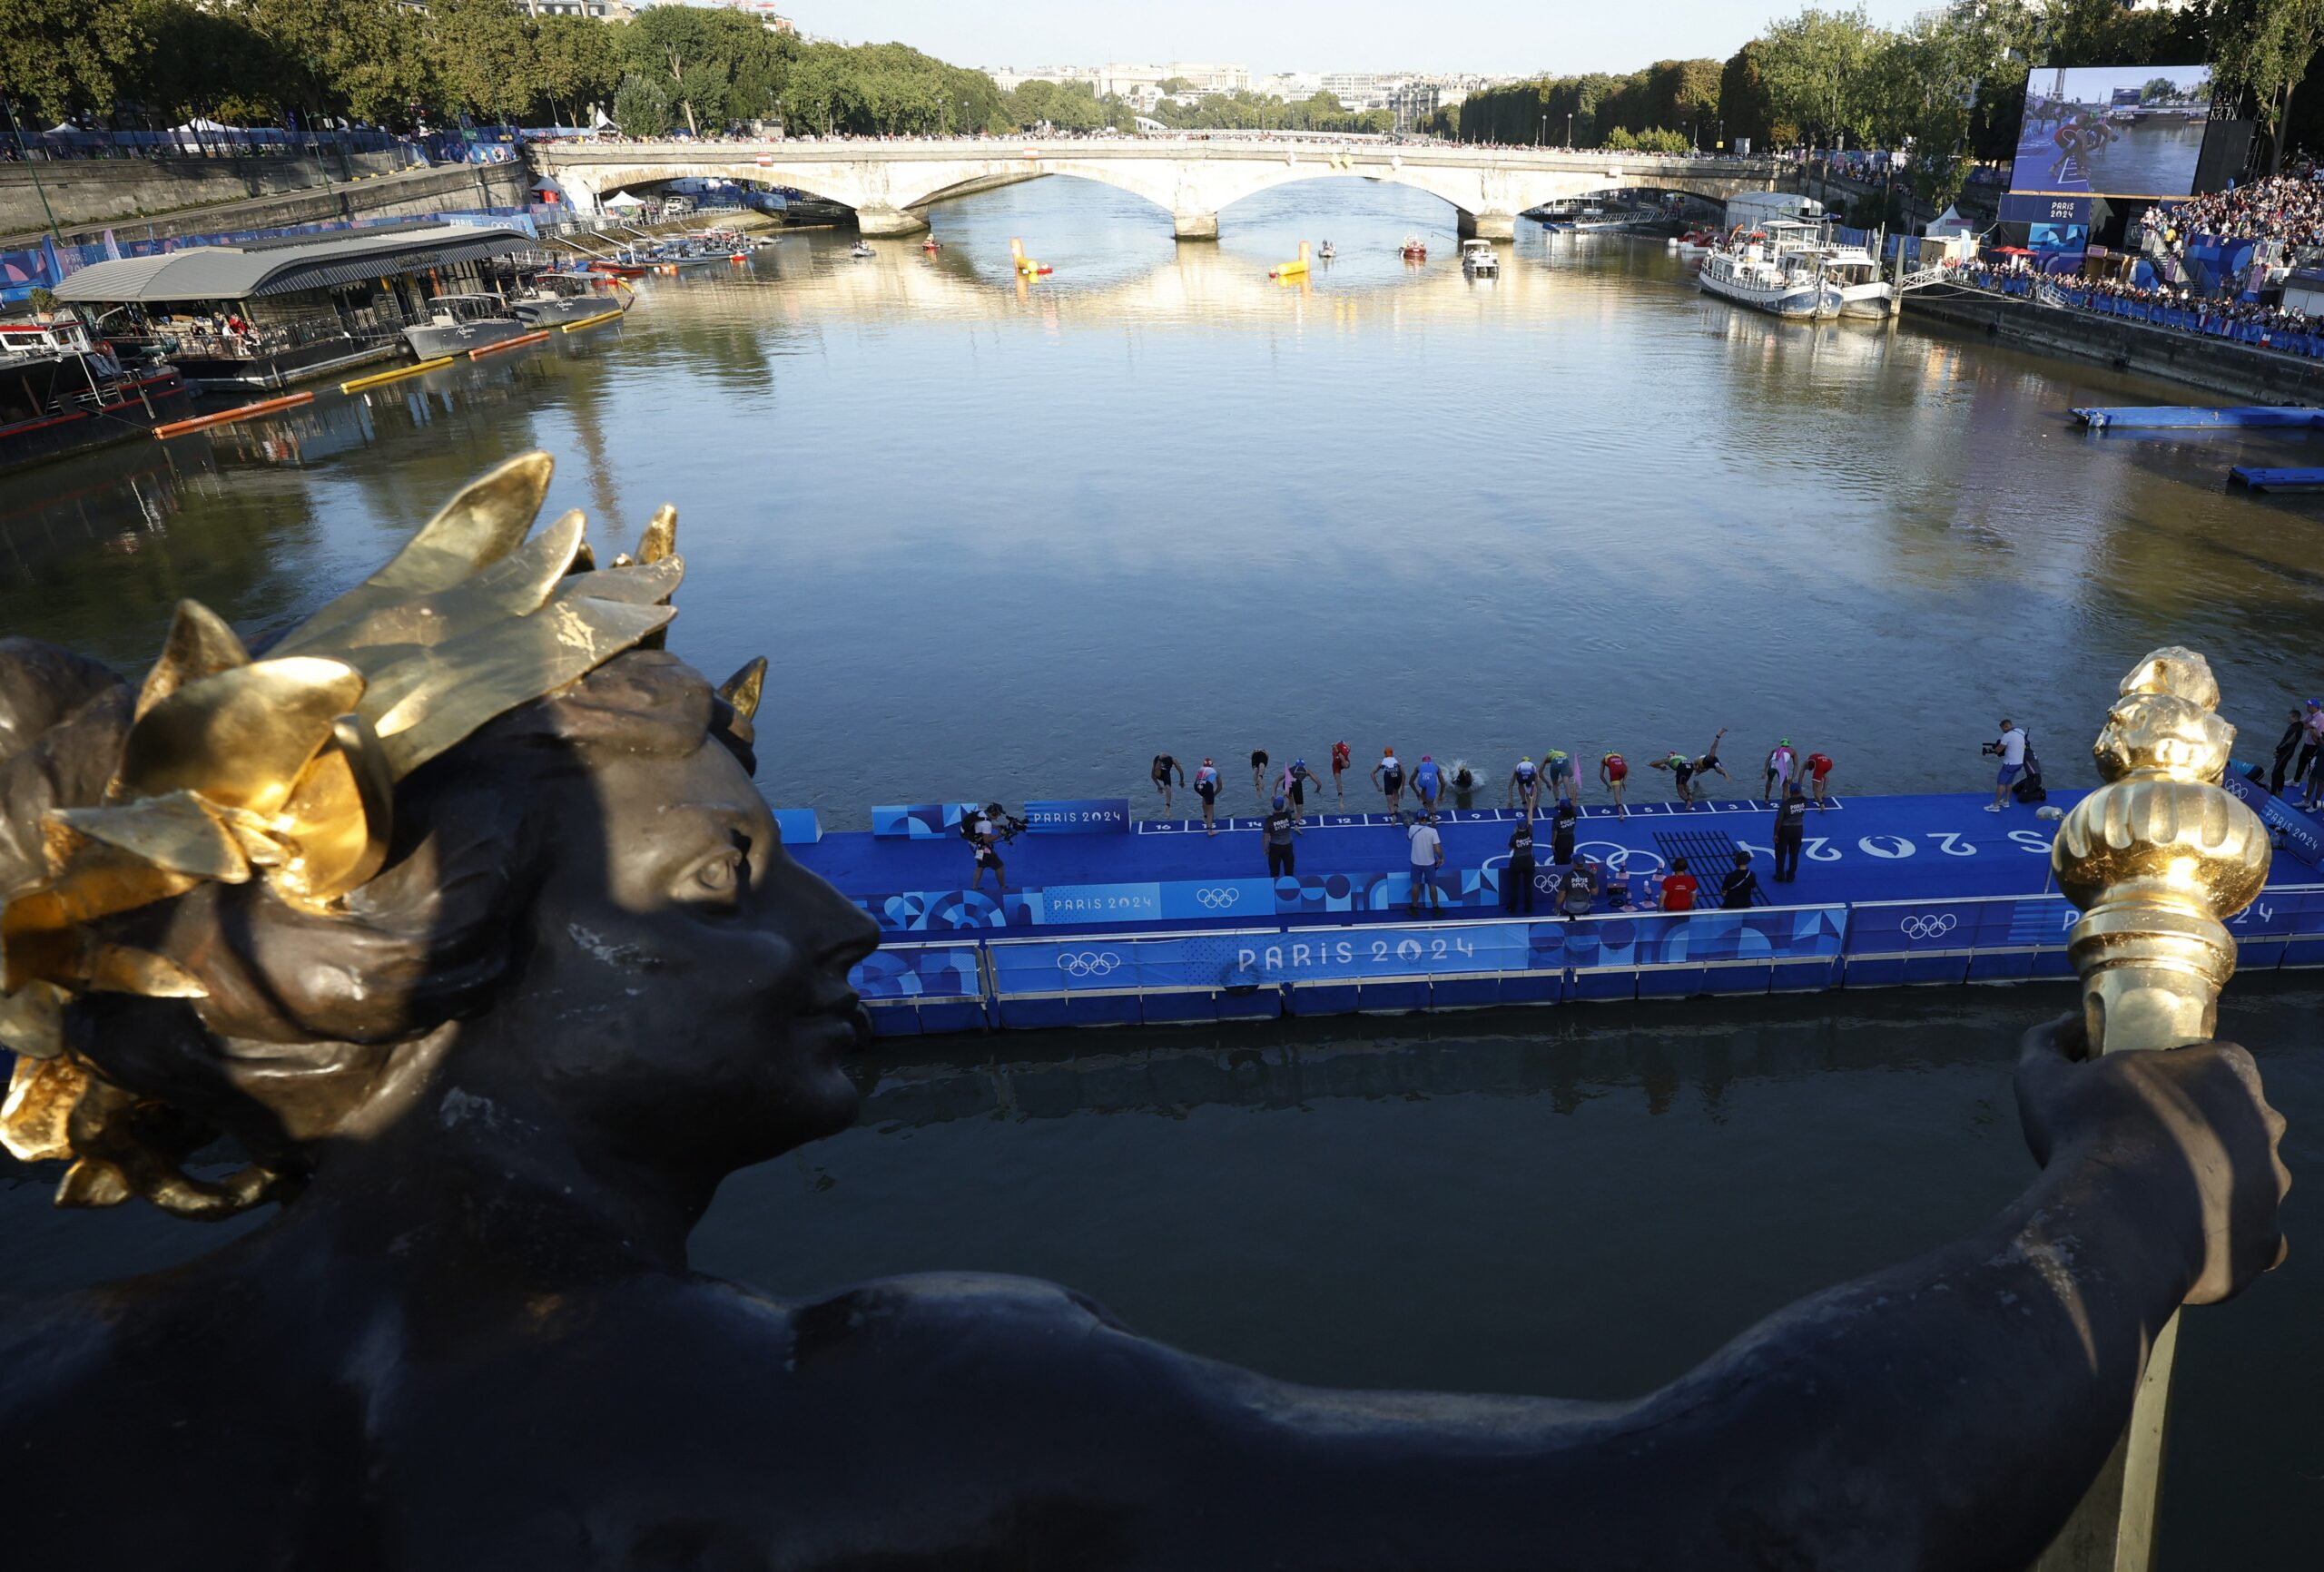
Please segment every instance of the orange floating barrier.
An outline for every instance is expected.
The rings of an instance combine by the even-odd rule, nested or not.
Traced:
[[[258,416],[311,403],[316,396],[313,391],[308,390],[279,398],[256,402],[231,409],[153,427],[153,434],[158,440],[213,427],[233,423]]]
[[[473,349],[468,352],[472,360],[509,349],[546,340],[552,336],[552,329],[543,329],[535,331]]]

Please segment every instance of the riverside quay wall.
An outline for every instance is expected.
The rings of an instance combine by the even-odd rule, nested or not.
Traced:
[[[1981,334],[2013,347],[2098,361],[2123,370],[2172,379],[2240,399],[2270,404],[2324,404],[2324,361],[2162,327],[1963,289],[1940,288],[1907,293],[1904,309],[1916,319]]]
[[[362,214],[387,215],[520,204],[527,201],[529,172],[522,162],[400,169],[393,153],[355,153],[341,157],[270,156],[236,158],[80,159],[0,163],[0,250],[12,239],[36,237],[53,220],[66,240],[95,240],[107,228],[143,237],[286,226]]]

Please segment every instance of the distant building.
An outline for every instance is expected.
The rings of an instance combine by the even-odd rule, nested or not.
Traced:
[[[517,0],[520,8],[532,16],[579,16],[607,22],[634,20],[636,9],[625,0]]]
[[[767,32],[784,34],[796,34],[796,26],[792,19],[777,11],[773,0],[713,0],[719,6],[756,19]]]

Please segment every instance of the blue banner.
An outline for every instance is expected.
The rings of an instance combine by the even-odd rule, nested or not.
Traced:
[[[1024,815],[1029,831],[1035,834],[1067,835],[1128,833],[1131,822],[1128,799],[1100,799],[1097,800],[1031,800],[1024,803]]]
[[[872,808],[872,832],[875,837],[923,839],[940,838],[957,833],[965,810],[959,804],[927,804],[899,806],[875,806]]]
[[[1310,930],[1226,932],[1146,939],[1082,938],[997,941],[990,948],[1000,997],[1093,992],[1247,988],[1413,978],[1760,961],[1777,963],[1836,960],[1841,954],[1847,909],[1830,908],[1608,915],[1574,921],[1507,921]]]
[[[2061,895],[2018,898],[1979,899],[1857,905],[1849,917],[1846,950],[1849,958],[2009,949],[2063,949],[2079,912]]]
[[[773,812],[782,842],[786,847],[812,845],[821,841],[822,830],[818,816],[812,809],[773,809]]]
[[[2324,837],[2320,837],[2316,820],[2289,806],[2264,787],[2249,780],[2231,766],[2221,781],[2225,788],[2255,811],[2271,831],[2276,845],[2306,866],[2316,868],[2324,853]]]
[[[851,973],[851,983],[865,1001],[873,1003],[940,999],[980,999],[983,992],[974,944],[950,946],[912,946],[881,948],[867,958]]]
[[[2001,195],[1998,201],[1998,218],[2005,222],[2070,224],[2088,227],[2091,221],[2092,197],[2085,195],[2030,194],[2013,192]]]

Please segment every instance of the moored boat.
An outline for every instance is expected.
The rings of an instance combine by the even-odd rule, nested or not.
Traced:
[[[1809,319],[1838,316],[1842,304],[1838,288],[1824,277],[1821,249],[1786,247],[1777,236],[1755,231],[1732,237],[1729,243],[1706,259],[1697,277],[1704,292],[1783,318]]]
[[[1426,242],[1416,234],[1408,234],[1403,241],[1401,249],[1402,254],[1405,259],[1424,260],[1427,254]]]
[[[531,331],[531,326],[512,313],[508,302],[498,296],[481,294],[448,294],[435,297],[427,302],[424,321],[403,329],[401,336],[416,359],[426,360],[474,349]]]
[[[1497,278],[1499,270],[1498,259],[1490,242],[1482,239],[1470,239],[1462,242],[1461,260],[1464,275],[1472,278],[1483,277]]]
[[[160,361],[124,364],[78,319],[62,319],[52,322],[0,322],[0,471],[134,437],[191,412],[191,395],[177,367]]]

